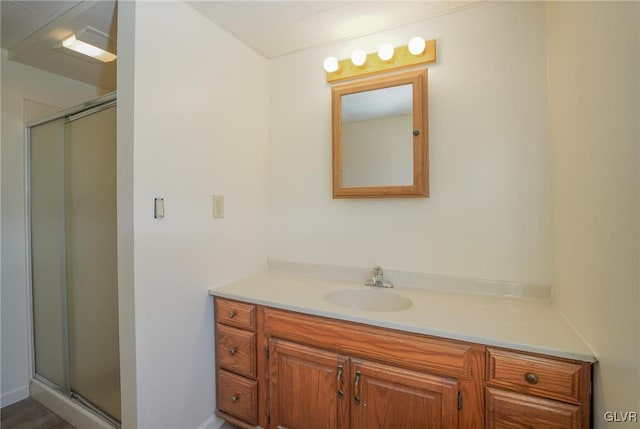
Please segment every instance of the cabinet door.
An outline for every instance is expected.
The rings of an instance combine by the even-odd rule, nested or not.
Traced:
[[[352,403],[351,412],[353,429],[400,428],[415,428],[428,429],[432,428],[447,429],[458,427],[458,386],[456,380],[421,373],[366,361],[352,359]]]
[[[543,429],[580,429],[580,407],[552,400],[491,388],[487,388],[486,400],[487,404],[487,411],[486,416],[487,422],[486,429],[526,429],[530,428]]]
[[[337,354],[277,339],[269,339],[270,357],[269,361],[270,371],[270,402],[271,428],[299,429],[348,429],[349,397],[344,390],[349,376],[348,358]]]

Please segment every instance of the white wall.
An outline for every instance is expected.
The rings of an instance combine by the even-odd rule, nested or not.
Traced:
[[[2,86],[1,159],[2,237],[1,322],[2,326],[1,375],[2,407],[28,396],[29,362],[29,345],[27,301],[26,255],[24,134],[26,105],[31,101],[68,108],[101,95],[101,91],[95,87],[7,60],[7,52],[2,49]]]
[[[135,50],[134,67],[124,64],[118,83],[133,89],[127,98],[127,108],[133,108],[133,193],[134,277],[137,410],[137,428],[191,428],[215,424],[214,356],[212,300],[207,297],[209,287],[265,270],[266,261],[267,74],[267,62],[183,2],[135,2]],[[225,198],[225,219],[212,219],[212,194],[222,194]],[[165,218],[159,221],[153,218],[153,197],[164,197]]]
[[[546,108],[546,14],[544,2],[484,3],[462,11],[335,45],[302,51],[270,61],[269,176],[269,257],[273,259],[342,265],[369,266],[376,264],[393,269],[542,284],[551,283],[550,207]],[[345,59],[356,46],[372,53],[383,40],[402,46],[414,35],[437,39],[438,61],[429,68],[430,172],[430,199],[331,200],[331,153],[330,86],[326,83],[322,63],[329,54]]]
[[[640,323],[638,308],[640,289],[639,259],[640,209],[639,205],[640,137],[640,2],[551,2],[548,8],[549,106],[553,201],[554,302],[593,348],[599,360],[595,373],[595,427],[608,427],[602,418],[605,411],[640,411]],[[636,424],[614,423],[610,427],[636,427]]]

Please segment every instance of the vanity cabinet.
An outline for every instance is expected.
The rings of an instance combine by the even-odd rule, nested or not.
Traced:
[[[590,421],[590,397],[591,367],[589,363],[556,358],[551,358],[538,355],[491,348],[487,348],[486,407],[487,429],[527,427],[550,429],[569,429],[588,428]]]
[[[216,299],[214,304],[215,320],[215,335],[216,377],[217,415],[240,428],[253,428],[261,424],[259,412],[264,406],[264,378],[262,366],[263,359],[260,355],[258,347],[258,332],[260,328],[258,322],[260,308],[256,305],[230,300]]]
[[[344,392],[345,384],[349,378],[349,362],[348,357],[336,353],[273,338],[269,342],[269,377],[270,419],[273,427],[283,428],[330,429],[345,429],[349,427],[349,396]]]
[[[367,429],[405,427],[438,428],[483,428],[484,395],[482,389],[484,373],[484,347],[469,343],[434,338],[422,335],[269,308],[264,308],[264,334],[269,340],[269,388],[271,427],[293,428],[336,428]],[[316,404],[315,395],[325,395]]]
[[[381,428],[457,428],[458,405],[458,386],[455,380],[443,377],[438,377],[375,362],[355,358],[273,338],[270,342],[270,403],[272,427],[291,429],[298,428],[312,429]]]
[[[239,428],[326,429],[427,428],[536,428],[551,429],[590,428],[591,363],[491,347],[480,344],[452,340],[277,309],[215,297],[216,331],[217,415]]]
[[[401,368],[353,358],[351,371],[354,379],[352,394],[351,428],[371,429],[398,428],[458,428],[458,384],[455,379],[431,375]]]

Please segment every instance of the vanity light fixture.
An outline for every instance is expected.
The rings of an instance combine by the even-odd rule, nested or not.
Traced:
[[[388,61],[392,59],[393,58],[395,49],[394,48],[390,43],[383,43],[379,48],[377,52],[379,58],[384,61]]]
[[[421,37],[417,36],[412,38],[409,42],[408,47],[409,52],[413,55],[419,55],[423,53],[425,49],[426,45],[426,44],[425,40]]]
[[[338,71],[339,70],[339,66],[338,61],[335,57],[327,57],[324,61],[323,65],[324,69],[327,73],[334,73]]]
[[[401,68],[436,62],[436,44],[434,39],[426,41],[421,37],[415,37],[410,40],[408,45],[395,48],[389,43],[383,43],[376,52],[367,54],[361,49],[354,50],[350,58],[338,61],[335,57],[329,57],[324,60],[324,69],[327,73],[327,82],[334,82]]]
[[[354,65],[359,67],[363,65],[366,61],[367,57],[366,53],[361,49],[357,49],[355,50],[354,50],[351,56],[351,61]]]
[[[106,34],[94,28],[89,26],[68,37],[54,47],[62,52],[96,64],[100,62],[105,63],[110,62],[116,59],[117,55],[109,50],[115,50],[115,42]]]

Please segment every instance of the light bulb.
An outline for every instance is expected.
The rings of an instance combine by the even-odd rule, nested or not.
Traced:
[[[324,61],[323,66],[324,70],[329,73],[336,72],[339,68],[338,62],[336,58],[334,57],[327,57]]]
[[[355,50],[354,50],[351,56],[351,60],[354,65],[357,66],[362,66],[366,61],[366,56],[365,52],[361,49],[357,49]]]
[[[394,47],[389,43],[385,43],[381,45],[380,46],[378,50],[378,55],[381,60],[386,61],[390,60],[393,57],[394,53]]]
[[[417,36],[412,38],[409,42],[408,47],[409,52],[413,55],[419,55],[423,53],[425,49],[426,44],[425,41],[422,37]]]

